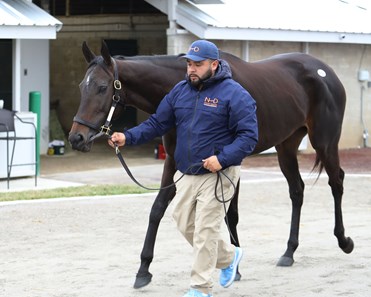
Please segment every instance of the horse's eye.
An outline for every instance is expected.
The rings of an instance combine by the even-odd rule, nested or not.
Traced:
[[[107,86],[99,86],[98,89],[98,93],[105,93],[106,89],[107,91]]]

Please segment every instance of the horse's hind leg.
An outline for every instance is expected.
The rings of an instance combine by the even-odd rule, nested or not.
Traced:
[[[317,159],[321,161],[326,171],[329,178],[328,183],[331,188],[332,193],[334,200],[335,221],[334,234],[337,238],[339,247],[346,253],[352,253],[354,246],[353,240],[349,237],[345,237],[345,231],[343,223],[342,208],[343,185],[344,177],[344,172],[341,168],[339,164],[339,159],[338,148],[337,143],[336,145],[330,146],[325,149],[321,147],[316,149],[317,155]]]
[[[308,129],[308,134],[313,147],[316,151],[317,155],[316,160],[316,165],[321,165],[320,171],[324,167],[329,178],[328,183],[331,189],[334,200],[335,216],[335,223],[334,234],[338,240],[339,247],[346,253],[352,252],[354,245],[352,239],[344,235],[344,231],[342,212],[342,204],[343,188],[344,172],[340,166],[338,147],[340,137],[346,97],[345,92],[341,84],[335,76],[329,76],[328,84],[325,88],[322,81],[317,81],[316,89],[317,91],[316,97],[322,100],[316,100],[311,112]],[[332,92],[328,92],[331,88]]]
[[[306,128],[302,128],[284,142],[276,147],[280,168],[288,183],[290,197],[292,204],[291,225],[289,238],[287,244],[287,248],[285,252],[278,261],[277,266],[291,266],[294,262],[293,256],[299,244],[299,228],[302,204],[303,204],[304,183],[300,175],[297,157],[297,150],[303,137],[306,133]]]

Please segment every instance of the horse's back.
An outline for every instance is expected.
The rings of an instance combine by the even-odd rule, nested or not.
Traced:
[[[276,55],[266,59],[253,62],[246,62],[230,54],[222,53],[222,58],[228,61],[231,67],[234,79],[250,92],[256,101],[260,135],[261,135],[256,151],[258,152],[279,144],[286,140],[299,129],[306,128],[311,131],[318,130],[320,126],[326,125],[329,120],[335,120],[335,125],[341,126],[345,105],[345,91],[343,86],[333,69],[325,63],[310,55],[302,53],[289,53]]]
[[[252,62],[246,62],[235,56],[227,53],[222,53],[222,57],[228,61],[231,67],[234,78],[248,88],[254,81],[258,84],[262,84],[261,79],[268,82],[273,81],[283,82],[288,81],[291,85],[293,79],[304,87],[308,86],[312,83],[317,84],[318,82],[326,84],[330,87],[339,88],[342,92],[344,89],[342,84],[332,68],[327,64],[311,55],[298,52],[289,53],[278,54],[268,58]]]

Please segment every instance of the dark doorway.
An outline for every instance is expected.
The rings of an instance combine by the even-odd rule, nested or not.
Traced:
[[[120,55],[125,56],[134,56],[138,54],[138,48],[136,40],[105,40],[106,43],[112,56]],[[137,125],[137,112],[136,108],[130,106],[126,106],[125,111],[122,117],[120,117],[120,120],[112,121],[113,127],[114,129],[119,130],[130,128]]]
[[[129,56],[134,56],[138,54],[138,49],[137,40],[105,40],[106,44],[107,44],[109,49],[112,56],[118,55]]]
[[[4,100],[4,108],[10,110],[12,109],[12,78],[13,74],[12,69],[12,40],[8,39],[0,39],[0,66],[1,64],[0,71],[0,99]]]

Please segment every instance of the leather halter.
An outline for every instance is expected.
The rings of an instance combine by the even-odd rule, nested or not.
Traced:
[[[99,132],[91,138],[90,138],[88,142],[91,142],[97,138],[98,138],[104,135],[105,136],[110,137],[112,131],[111,130],[111,120],[117,105],[120,101],[120,99],[121,99],[119,94],[121,90],[122,86],[121,82],[119,81],[117,64],[115,60],[116,59],[111,58],[114,68],[114,80],[113,85],[114,89],[114,93],[112,97],[112,104],[106,120],[104,125],[100,126],[89,122],[82,119],[77,116],[73,117],[73,122],[75,122],[90,128],[94,130]]]

